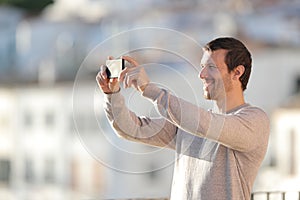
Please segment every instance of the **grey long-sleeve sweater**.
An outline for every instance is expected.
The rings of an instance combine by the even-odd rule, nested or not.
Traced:
[[[162,117],[163,118],[155,118],[141,117],[137,116],[126,107],[123,96],[119,93],[109,95],[105,95],[105,110],[108,118],[112,126],[118,135],[126,139],[160,147],[167,147],[176,150],[176,155],[171,196],[171,200],[249,200],[254,181],[261,163],[265,155],[268,143],[269,133],[269,121],[267,115],[260,109],[249,104],[245,104],[225,114],[217,114],[203,109],[172,95],[168,91],[158,88],[153,84],[149,84],[141,95],[153,101]]]

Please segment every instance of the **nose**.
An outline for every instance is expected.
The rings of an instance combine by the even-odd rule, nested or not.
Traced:
[[[203,67],[200,72],[199,74],[199,78],[202,79],[208,78],[207,77],[207,69],[206,68],[208,67]]]

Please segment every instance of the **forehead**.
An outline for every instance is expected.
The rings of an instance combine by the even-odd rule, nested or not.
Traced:
[[[225,62],[225,57],[227,53],[227,50],[223,49],[217,49],[219,50],[211,51],[204,51],[204,53],[201,60],[201,64],[204,64],[213,63],[217,65],[220,65]]]

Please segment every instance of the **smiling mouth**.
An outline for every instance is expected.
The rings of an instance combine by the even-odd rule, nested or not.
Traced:
[[[203,87],[204,90],[208,90],[209,87],[214,84],[214,80],[208,80],[210,81],[205,81]]]

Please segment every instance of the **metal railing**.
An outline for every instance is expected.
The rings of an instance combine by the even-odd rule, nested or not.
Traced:
[[[251,195],[251,200],[300,200],[300,191],[295,192],[279,191],[270,191],[266,192],[253,192]]]
[[[136,198],[122,199],[105,199],[108,200],[169,200],[169,198],[165,197],[161,198]]]
[[[258,191],[260,192],[255,192],[251,193],[251,200],[300,200],[300,191],[294,191],[296,192],[288,191]],[[129,199],[116,199],[119,200],[169,200],[169,198],[131,198]],[[115,199],[105,199],[108,200],[117,200]]]
[[[125,199],[105,199],[108,200],[169,200],[169,198],[128,198],[130,199],[127,198]]]

